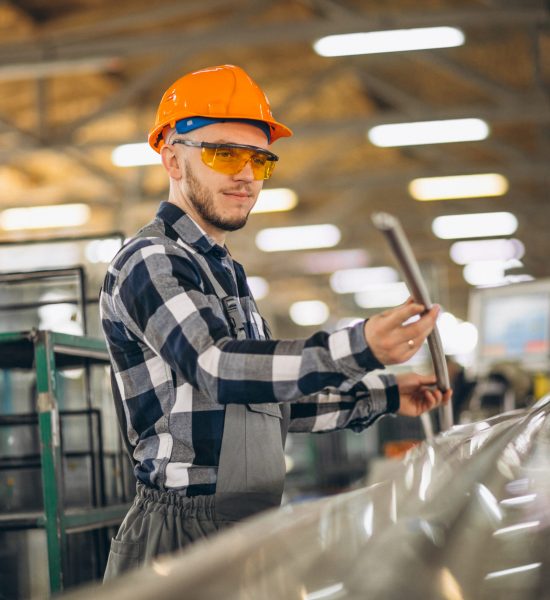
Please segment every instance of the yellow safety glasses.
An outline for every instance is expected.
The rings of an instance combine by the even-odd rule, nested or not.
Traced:
[[[201,148],[201,156],[203,163],[217,172],[229,175],[234,175],[241,172],[244,168],[246,164],[250,162],[253,174],[255,180],[262,180],[270,178],[274,169],[278,156],[266,150],[253,146],[229,143],[220,144],[216,143],[202,142],[180,139],[172,141],[172,144],[182,144],[187,146]]]

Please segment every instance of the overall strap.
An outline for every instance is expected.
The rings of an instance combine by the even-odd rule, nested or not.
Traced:
[[[194,252],[193,255],[204,271],[215,290],[218,297],[223,304],[233,335],[238,339],[247,339],[242,309],[239,300],[233,296],[227,295],[213,274],[204,256]],[[282,417],[280,424],[282,443],[284,448],[290,423],[291,413],[290,406],[286,404],[279,404]]]
[[[222,303],[230,326],[232,335],[237,339],[246,339],[245,319],[241,305],[237,297],[228,295],[214,275],[205,257],[197,252],[194,252],[193,256],[199,264],[210,282],[215,291],[217,296]]]

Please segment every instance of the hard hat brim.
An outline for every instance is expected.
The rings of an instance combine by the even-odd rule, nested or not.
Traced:
[[[148,142],[152,149],[159,153],[164,143],[162,137],[163,132],[166,127],[175,127],[175,123],[167,122],[158,125],[150,131],[148,138]],[[270,144],[274,142],[278,139],[284,137],[289,137],[293,135],[292,130],[281,123],[273,120],[260,120],[269,127],[271,138]],[[224,121],[250,119],[246,116],[236,117],[232,115],[230,119],[223,115],[217,117],[213,115],[207,115],[211,118],[218,118]],[[197,117],[202,115],[193,115]]]

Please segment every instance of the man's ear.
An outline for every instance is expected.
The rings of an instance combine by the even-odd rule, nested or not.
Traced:
[[[161,157],[162,163],[169,176],[173,179],[178,180],[183,176],[182,169],[180,168],[180,164],[175,153],[173,146],[164,144],[161,149]]]

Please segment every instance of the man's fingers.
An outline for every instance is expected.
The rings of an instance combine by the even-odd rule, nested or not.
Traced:
[[[437,383],[437,379],[435,375],[434,374],[426,375],[418,374],[418,381],[420,385],[429,386],[435,385]]]
[[[449,389],[445,391],[442,402],[443,404],[447,404],[451,398],[453,393],[452,389]]]
[[[407,301],[406,303],[392,310],[387,312],[389,324],[393,326],[398,326],[413,316],[423,313],[425,310],[424,306],[413,301]]]
[[[434,305],[428,312],[422,315],[420,319],[411,324],[403,326],[403,339],[412,339],[417,342],[416,347],[420,345],[433,329],[439,312],[439,306]],[[422,305],[413,305],[417,307]]]
[[[424,397],[428,404],[428,409],[431,409],[435,407],[438,403],[438,401],[436,395],[433,391],[428,388],[427,387],[424,391]]]

